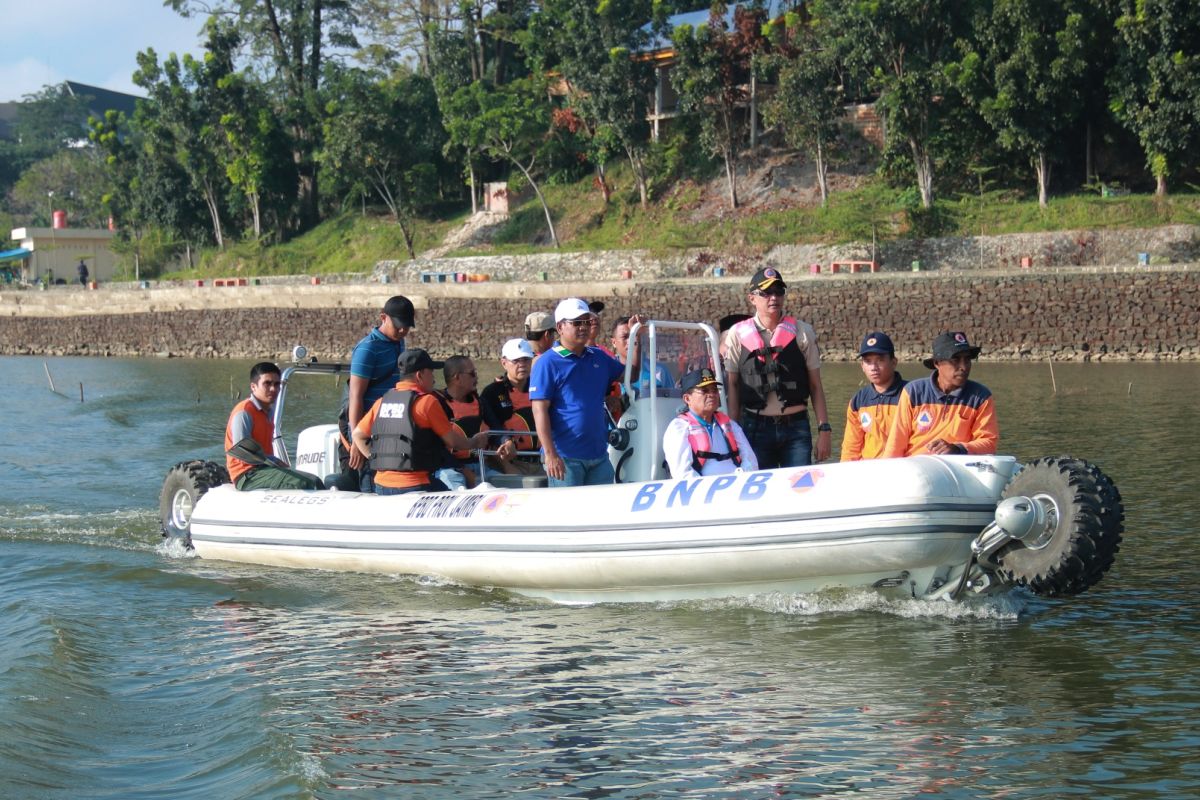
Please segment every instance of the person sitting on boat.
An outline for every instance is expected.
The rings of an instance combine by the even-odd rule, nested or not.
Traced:
[[[469,438],[453,426],[434,391],[434,370],[444,366],[442,362],[434,361],[424,349],[414,348],[403,352],[397,361],[401,380],[370,408],[353,431],[353,442],[375,472],[375,493],[385,495],[422,491],[445,491],[447,487],[431,475],[446,464],[449,457],[448,449],[467,450],[486,446],[486,433],[480,432]]]
[[[398,358],[405,350],[405,337],[415,323],[415,308],[406,296],[398,295],[388,299],[379,315],[380,323],[356,344],[352,352],[347,401],[339,420],[339,426],[348,455],[346,466],[358,473],[361,492],[373,492],[372,473],[361,454],[350,442],[351,433],[367,410],[400,380],[396,366]]]
[[[652,368],[648,354],[642,353],[638,342],[630,342],[630,331],[635,321],[641,317],[620,317],[614,323],[611,336],[612,353],[624,366],[632,357],[638,364],[638,375],[634,384],[634,391],[640,394],[649,394],[651,382],[659,388],[674,388],[675,383],[667,367],[661,363],[655,363]]]
[[[549,350],[553,343],[556,330],[556,325],[552,314],[544,311],[535,311],[526,316],[524,326],[524,338],[529,341],[536,357]]]
[[[468,439],[480,432],[490,430],[481,415],[480,399],[476,389],[478,378],[474,363],[467,355],[454,355],[445,360],[443,370],[445,389],[436,392],[453,426]],[[435,472],[435,477],[452,490],[472,488],[479,482],[478,465],[467,448],[452,451],[447,465]],[[499,460],[510,460],[517,448],[509,441],[498,443]]]
[[[886,458],[926,454],[996,454],[999,439],[998,426],[991,392],[984,386],[969,379],[973,360],[978,357],[981,348],[972,346],[964,332],[944,332],[934,339],[931,356],[922,363],[933,371],[930,376],[907,383],[901,391],[895,419],[882,455]]]
[[[556,327],[560,338],[551,349],[533,362],[529,393],[532,403],[535,423],[549,485],[555,487],[609,484],[614,481],[614,473],[607,454],[607,424],[605,400],[610,384],[623,375],[623,367],[620,362],[586,343],[594,315],[585,302],[577,298],[566,298],[555,309]]]
[[[231,411],[225,433],[226,464],[230,479],[237,490],[274,489],[323,489],[323,483],[317,476],[290,468],[272,455],[275,432],[272,413],[274,404],[281,387],[281,371],[274,363],[265,361],[255,364],[250,371],[250,396],[236,405]]]
[[[687,410],[670,422],[663,436],[663,452],[672,477],[677,479],[731,473],[738,470],[751,471],[758,469],[756,456],[741,427],[728,416],[720,411],[719,383],[710,369],[705,368],[687,374],[682,378],[683,398]]]
[[[527,339],[513,338],[504,343],[501,352],[500,363],[504,372],[479,393],[479,407],[484,423],[492,430],[507,430],[517,432],[533,432],[535,428],[532,405],[529,395],[529,378],[534,356],[533,348]],[[542,472],[540,464],[531,462],[520,457],[516,457],[510,461],[504,462],[501,468],[506,472],[529,474],[538,474]],[[534,449],[534,439],[531,435],[511,438],[517,450],[530,451]]]
[[[730,416],[740,421],[763,469],[805,465],[828,458],[831,453],[832,439],[820,369],[820,353],[815,332],[811,325],[783,313],[786,284],[778,270],[767,266],[756,272],[750,283],[748,299],[755,312],[751,318],[734,325],[726,335],[724,365],[728,376],[727,397]],[[810,400],[817,418],[817,440],[814,448],[808,416]]]
[[[840,460],[844,462],[878,458],[882,453],[898,407],[900,392],[906,382],[896,370],[897,362],[893,342],[885,332],[876,331],[865,334],[859,349],[860,366],[869,383],[857,391],[848,404]]]

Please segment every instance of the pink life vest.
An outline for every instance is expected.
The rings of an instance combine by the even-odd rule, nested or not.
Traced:
[[[714,419],[724,435],[730,452],[718,454],[710,451],[712,444],[708,430],[690,411],[679,416],[688,424],[687,436],[693,455],[693,469],[700,475],[706,462],[711,458],[717,460],[732,460],[735,466],[740,466],[741,458],[732,427],[732,421],[724,412],[716,411]]]
[[[807,403],[810,391],[806,360],[797,340],[798,323],[792,316],[782,318],[772,333],[770,345],[764,344],[754,317],[736,324],[733,330],[744,351],[738,365],[738,375],[741,385],[741,405],[748,410],[757,410],[765,407],[768,394],[774,391],[785,407]]]

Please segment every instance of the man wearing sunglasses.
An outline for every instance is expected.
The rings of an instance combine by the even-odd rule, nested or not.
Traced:
[[[748,299],[754,313],[750,318],[734,325],[726,335],[724,365],[728,377],[727,396],[730,417],[739,419],[762,469],[801,466],[825,460],[831,453],[832,435],[820,371],[820,354],[814,329],[809,324],[784,314],[786,284],[777,269],[767,266],[757,271],[750,282]],[[810,401],[816,416],[818,436],[814,447],[808,414]]]
[[[607,456],[607,424],[605,414],[605,398],[609,385],[623,376],[624,368],[621,363],[598,348],[587,345],[595,315],[583,300],[569,297],[559,303],[555,311],[555,321],[559,339],[550,350],[534,361],[529,388],[536,428],[550,487],[596,485],[612,483],[615,475]]]
[[[372,472],[362,453],[351,444],[351,432],[374,403],[394,387],[401,377],[397,367],[398,358],[405,350],[405,337],[415,324],[415,308],[407,297],[397,295],[389,298],[379,315],[380,323],[356,344],[352,352],[347,400],[339,421],[344,445],[348,452],[347,467],[358,472],[361,492],[374,491]]]

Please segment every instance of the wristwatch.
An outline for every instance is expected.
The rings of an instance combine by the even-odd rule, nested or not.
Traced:
[[[817,427],[818,432],[831,432],[833,427],[827,422],[821,422]]]

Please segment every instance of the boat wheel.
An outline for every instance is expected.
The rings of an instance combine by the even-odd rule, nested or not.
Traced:
[[[1120,494],[1112,481],[1095,466],[1085,461],[1064,457],[1040,459],[1022,468],[1006,487],[1003,498],[1026,496],[1041,506],[1046,516],[1045,528],[1028,542],[1014,542],[997,556],[1001,574],[1009,582],[1026,586],[1039,595],[1060,596],[1079,594],[1096,584],[1113,564],[1123,533],[1124,512]]]
[[[178,463],[170,469],[164,479],[160,497],[160,522],[163,536],[187,536],[190,531],[190,520],[195,503],[206,492],[213,487],[229,482],[229,476],[224,466],[214,462],[195,460]]]

